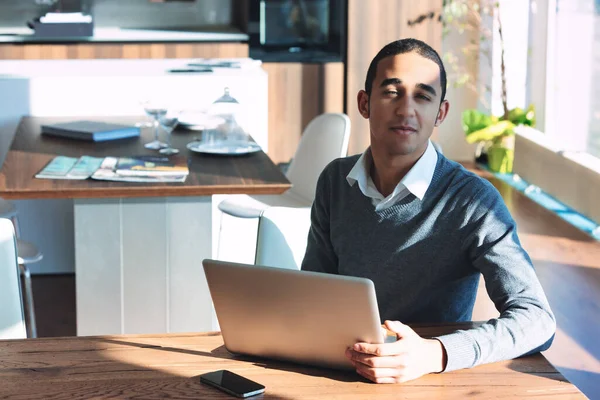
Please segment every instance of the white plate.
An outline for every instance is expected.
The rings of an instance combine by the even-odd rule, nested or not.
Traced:
[[[262,150],[260,146],[254,142],[246,141],[225,141],[210,143],[195,141],[196,142],[191,142],[186,146],[189,150],[200,153],[224,155],[242,155],[257,152]]]

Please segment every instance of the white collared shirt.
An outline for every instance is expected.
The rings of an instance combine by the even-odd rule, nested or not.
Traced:
[[[351,187],[357,182],[360,189],[363,194],[371,199],[376,211],[380,211],[389,208],[411,193],[420,200],[422,200],[432,180],[438,157],[437,152],[429,140],[428,145],[426,150],[423,155],[402,179],[391,194],[385,198],[377,189],[370,175],[370,167],[372,163],[372,156],[369,148],[360,157],[346,178]]]

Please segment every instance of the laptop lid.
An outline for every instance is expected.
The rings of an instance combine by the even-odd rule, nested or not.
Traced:
[[[311,272],[242,264],[207,259],[202,262],[226,348],[231,352],[283,360],[312,365],[346,369],[354,369],[344,354],[347,348],[358,342],[383,343],[381,325],[373,282],[369,279]]]

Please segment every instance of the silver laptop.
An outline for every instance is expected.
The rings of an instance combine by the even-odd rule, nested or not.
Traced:
[[[232,263],[207,259],[202,262],[226,348],[233,353],[256,356],[340,369],[354,369],[344,354],[347,348],[358,342],[380,343],[384,340],[373,282],[367,279],[295,270]]]

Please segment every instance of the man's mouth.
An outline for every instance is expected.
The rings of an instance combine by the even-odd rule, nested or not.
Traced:
[[[404,134],[408,135],[409,134],[416,133],[417,131],[416,129],[410,126],[406,125],[399,125],[397,126],[392,126],[390,129],[395,132],[400,134]]]

